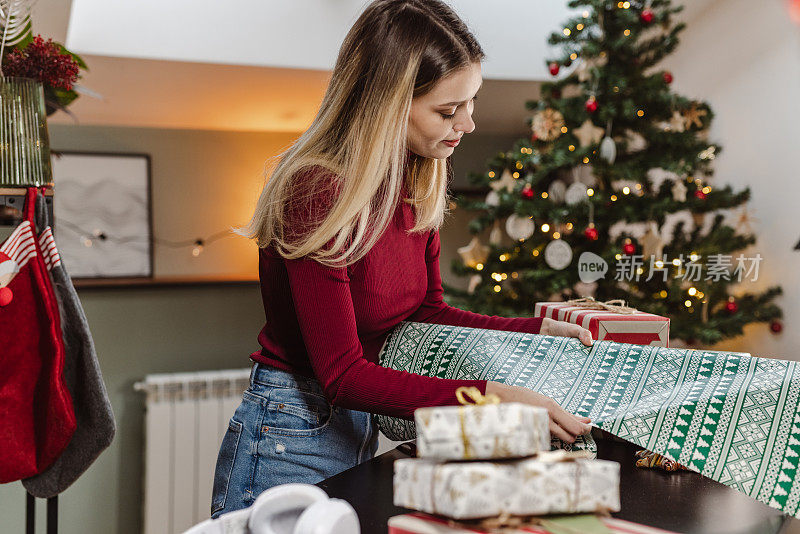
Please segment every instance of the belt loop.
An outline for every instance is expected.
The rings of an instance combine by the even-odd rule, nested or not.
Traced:
[[[250,378],[249,380],[250,386],[253,386],[257,368],[258,362],[254,361],[253,360],[253,364],[251,368],[250,374]]]

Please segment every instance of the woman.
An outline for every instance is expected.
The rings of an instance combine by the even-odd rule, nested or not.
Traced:
[[[447,160],[463,135],[476,129],[471,117],[481,78],[482,49],[464,24],[448,6],[437,0],[375,0],[366,9],[345,38],[319,111],[310,128],[282,155],[263,191],[246,234],[258,240],[262,294],[267,321],[258,338],[262,348],[252,355],[251,385],[231,420],[219,453],[212,500],[212,516],[249,506],[262,490],[286,482],[315,483],[373,457],[378,441],[371,414],[378,413],[411,419],[417,407],[456,404],[455,389],[473,385],[506,401],[520,401],[549,409],[551,434],[570,442],[589,429],[588,419],[575,417],[534,391],[493,382],[437,379],[379,367],[377,355],[390,330],[403,320],[579,337],[586,345],[592,342],[588,330],[551,319],[490,317],[453,308],[443,303],[439,264],[439,229],[447,210]]]

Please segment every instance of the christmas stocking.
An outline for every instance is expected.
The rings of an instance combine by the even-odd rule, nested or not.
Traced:
[[[24,220],[0,246],[0,350],[0,483],[11,482],[40,473],[51,465],[68,444],[76,428],[76,424],[71,399],[62,378],[64,351],[57,305],[48,289],[50,284],[42,258],[37,252],[37,245],[33,231],[36,188],[29,188],[26,197]]]
[[[71,395],[77,424],[77,428],[67,448],[47,470],[33,477],[23,480],[22,484],[30,494],[40,498],[49,498],[62,492],[83,474],[105,448],[110,445],[115,434],[115,419],[98,363],[92,338],[82,306],[70,278],[61,262],[49,224],[45,199],[42,194],[36,202],[36,224],[40,249],[52,281],[52,286],[59,309],[65,350],[64,379]]]

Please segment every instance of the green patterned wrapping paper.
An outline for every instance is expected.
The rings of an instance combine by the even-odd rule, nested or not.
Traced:
[[[526,387],[551,397],[572,414],[590,417],[596,426],[619,437],[667,457],[784,512],[797,516],[800,505],[800,479],[796,476],[800,457],[800,377],[795,362],[754,357],[744,353],[667,348],[598,341],[588,348],[579,339],[422,323],[404,322],[396,327],[380,351],[380,365],[426,376],[454,379],[485,379]],[[412,422],[378,415],[379,429],[391,439],[414,439],[414,427]]]

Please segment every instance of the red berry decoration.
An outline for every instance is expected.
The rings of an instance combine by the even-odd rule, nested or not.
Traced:
[[[643,22],[647,24],[651,24],[654,19],[654,15],[652,11],[648,9],[644,9],[641,13],[640,17]]]
[[[623,252],[627,255],[633,255],[635,252],[636,248],[634,244],[629,242],[623,245]]]
[[[781,322],[777,320],[775,320],[770,323],[770,328],[772,332],[777,334],[782,332],[783,327]]]
[[[667,71],[666,70],[663,74],[663,79],[666,84],[670,84],[673,82],[674,78],[671,72]]]
[[[695,191],[694,196],[699,199],[701,200],[705,200],[706,196],[706,192],[705,194],[702,190],[699,189]]]
[[[8,305],[13,299],[13,293],[11,289],[7,287],[2,287],[4,288],[0,288],[0,307]]]
[[[551,75],[556,76],[559,72],[560,68],[559,64],[555,62],[551,62],[549,65],[549,70],[551,74]]]
[[[73,85],[79,78],[79,64],[68,54],[62,53],[58,46],[49,38],[46,42],[40,35],[36,35],[29,44],[22,49],[15,49],[8,53],[1,70],[5,76],[12,76],[32,78],[54,88],[69,91],[73,89]]]
[[[587,101],[585,105],[586,109],[589,113],[593,113],[597,111],[598,107],[597,101],[594,97],[590,97]]]
[[[588,239],[593,240],[593,241],[598,239],[599,238],[599,234],[597,230],[594,226],[595,225],[591,225],[584,230],[584,234]]]
[[[735,301],[731,300],[729,300],[725,305],[725,309],[730,313],[732,314],[737,312],[738,310],[738,305]]]
[[[522,197],[526,199],[530,199],[534,197],[534,192],[530,184],[526,184],[524,188],[522,189],[521,193]]]

